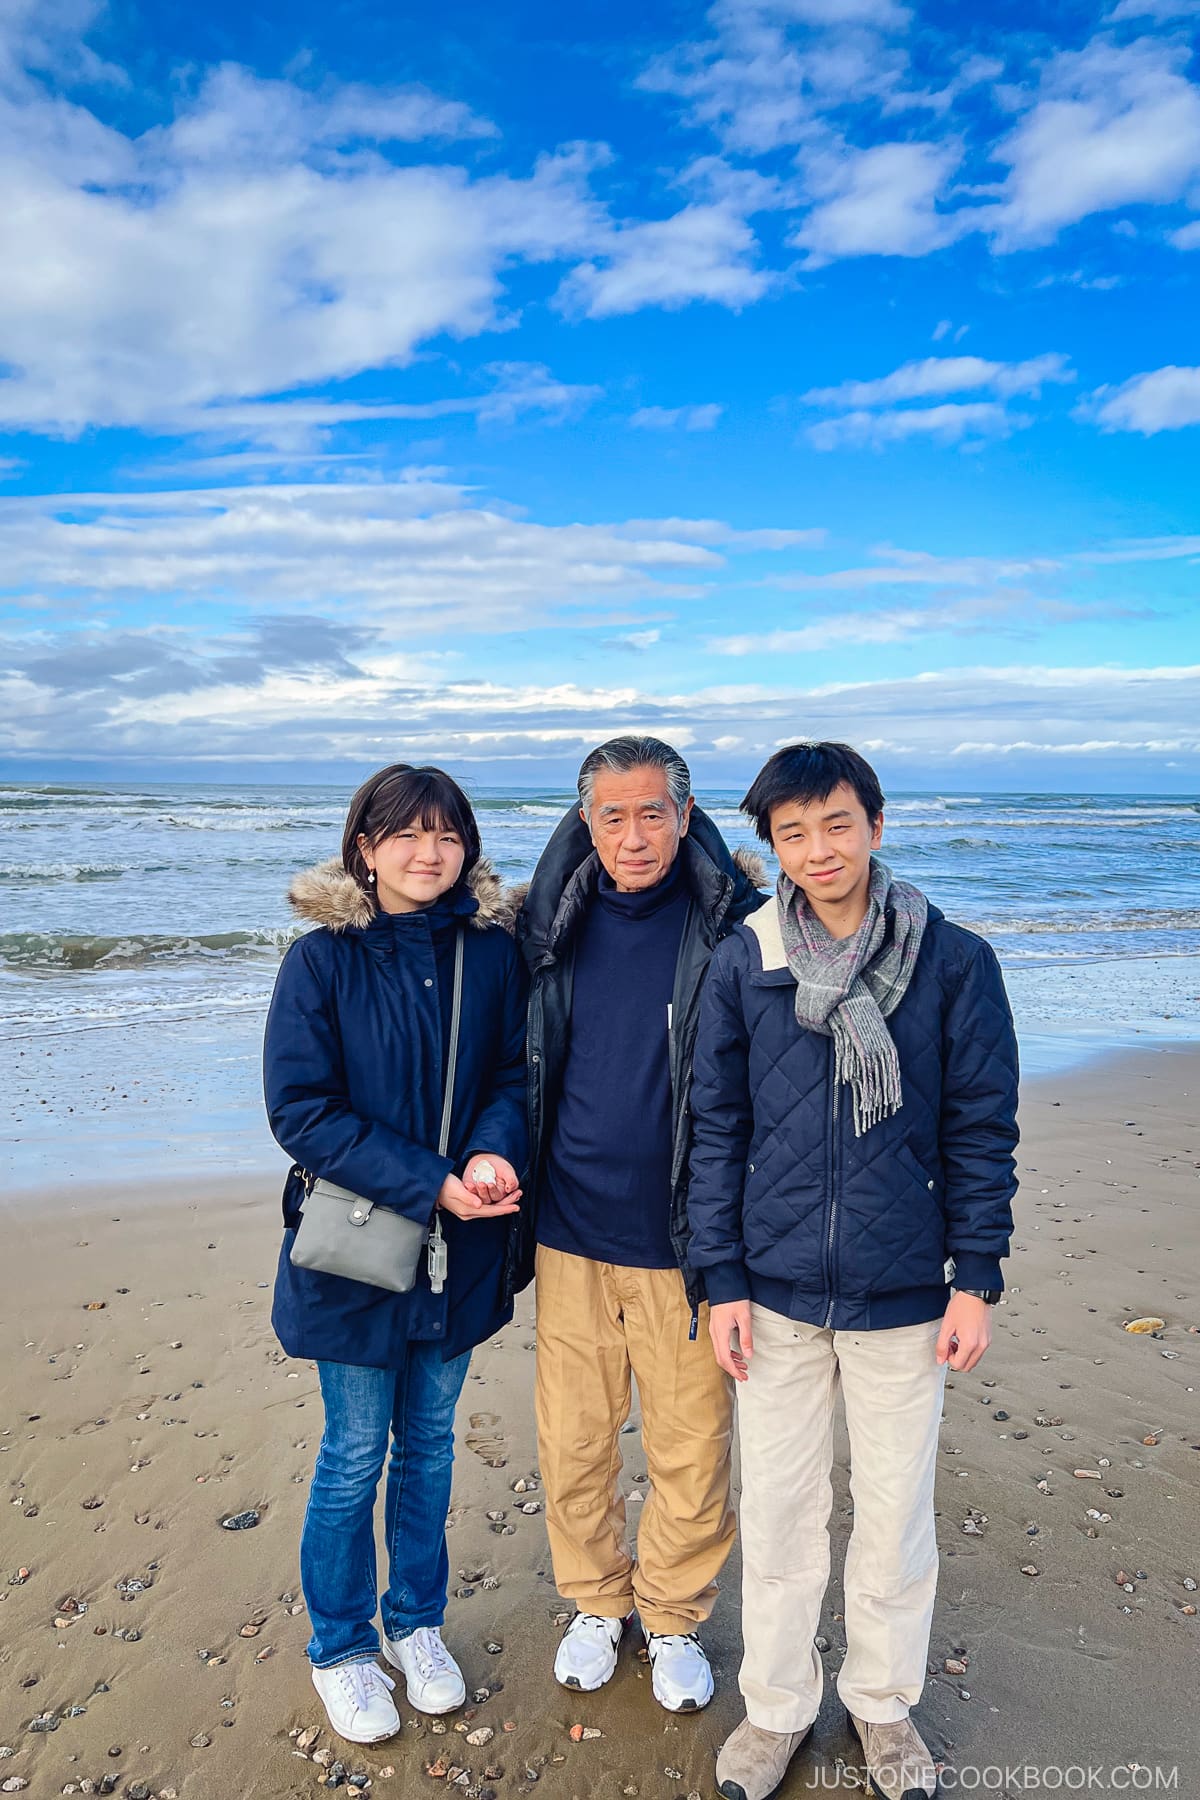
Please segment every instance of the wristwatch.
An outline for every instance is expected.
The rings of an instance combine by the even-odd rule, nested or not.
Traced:
[[[1002,1290],[980,1290],[965,1288],[956,1288],[956,1292],[969,1295],[979,1299],[989,1306],[995,1306],[1001,1298]]]

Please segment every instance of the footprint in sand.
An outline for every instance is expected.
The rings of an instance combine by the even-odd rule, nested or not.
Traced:
[[[466,1437],[467,1447],[491,1468],[503,1468],[506,1463],[506,1439],[502,1431],[497,1429],[501,1423],[500,1415],[488,1412],[472,1413],[469,1420],[470,1429]]]

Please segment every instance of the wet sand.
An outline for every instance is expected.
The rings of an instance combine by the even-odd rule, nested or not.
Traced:
[[[549,1677],[562,1609],[552,1583],[538,1492],[512,1492],[537,1469],[531,1409],[533,1298],[522,1295],[514,1324],[476,1354],[462,1402],[450,1540],[452,1592],[446,1635],[480,1701],[442,1734],[401,1703],[402,1735],[366,1752],[322,1735],[300,1753],[295,1735],[324,1722],[308,1677],[296,1542],[321,1421],[315,1371],[281,1356],[268,1324],[279,1182],[255,1175],[204,1188],[173,1171],[163,1186],[21,1195],[0,1204],[5,1255],[0,1345],[0,1740],[0,1791],[80,1792],[285,1800],[317,1792],[337,1760],[383,1795],[541,1793],[549,1799],[637,1793],[649,1800],[713,1794],[713,1750],[741,1715],[736,1557],[706,1638],[717,1673],[718,1697],[704,1715],[676,1720],[658,1710],[632,1639],[613,1683],[598,1696],[568,1696]],[[1200,1596],[1184,1583],[1200,1579],[1200,1049],[1168,1048],[1108,1061],[1027,1087],[1014,1253],[992,1353],[948,1391],[939,1483],[942,1578],[921,1721],[955,1791],[1038,1792],[1015,1768],[1102,1769],[1177,1767],[1177,1794],[1200,1796]],[[849,1518],[843,1446],[834,1505],[835,1573],[822,1626],[829,1683],[819,1725],[781,1793],[856,1792],[858,1757],[832,1690],[844,1640],[837,1577]],[[624,1436],[630,1495],[645,1487],[639,1438]],[[1123,1321],[1151,1314],[1167,1322],[1160,1336],[1127,1334]],[[248,1508],[261,1514],[256,1528],[230,1533],[219,1521]],[[456,1725],[495,1736],[472,1746]],[[572,1724],[602,1733],[574,1742]]]

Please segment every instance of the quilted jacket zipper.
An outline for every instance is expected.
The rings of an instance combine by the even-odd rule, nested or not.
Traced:
[[[838,1209],[838,1128],[839,1106],[838,1086],[836,1081],[834,1044],[831,1037],[828,1044],[828,1080],[830,1093],[829,1112],[829,1183],[830,1203],[826,1253],[828,1292],[828,1304],[824,1326],[829,1329],[832,1324],[835,1301],[834,1273],[835,1239]]]

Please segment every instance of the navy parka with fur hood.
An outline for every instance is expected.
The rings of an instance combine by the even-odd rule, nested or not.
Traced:
[[[787,964],[774,896],[716,949],[702,997],[692,1090],[693,1138],[688,1199],[692,1262],[703,1272],[710,1302],[750,1299],[791,1319],[846,1331],[930,1322],[945,1312],[951,1279],[973,1290],[1000,1289],[1013,1221],[1018,1070],[1016,1041],[1000,968],[989,945],[932,906],[909,989],[886,1024],[898,1051],[903,1097],[901,1109],[856,1138],[849,1095],[834,1085],[833,1039],[797,1024],[795,981]]]
[[[284,1234],[275,1287],[273,1325],[288,1355],[381,1368],[401,1368],[411,1339],[441,1343],[446,1360],[492,1336],[512,1315],[513,1218],[463,1221],[442,1212],[449,1261],[445,1291],[434,1296],[422,1257],[416,1287],[404,1295],[291,1265],[289,1254],[304,1195],[301,1168],[427,1224],[447,1172],[460,1173],[472,1153],[491,1150],[522,1172],[527,1144],[525,1081],[525,978],[511,937],[506,897],[486,862],[477,863],[466,880],[427,911],[388,915],[335,860],[299,876],[288,895],[295,910],[318,926],[289,947],[279,972],[267,1024],[264,1052],[265,1096],[272,1132],[295,1162],[283,1192]],[[448,1156],[438,1155],[455,939],[459,925],[465,926],[462,1020]]]

